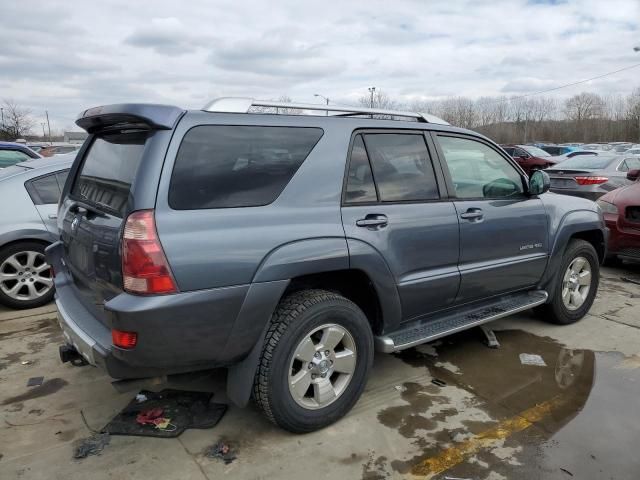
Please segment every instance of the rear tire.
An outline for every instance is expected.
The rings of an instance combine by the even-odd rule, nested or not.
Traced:
[[[595,248],[587,241],[576,239],[570,241],[564,253],[560,268],[556,274],[557,278],[555,288],[551,295],[551,302],[537,308],[538,314],[546,321],[556,324],[566,325],[577,322],[585,316],[593,304],[599,283],[599,260]]]
[[[338,294],[323,290],[307,290],[294,293],[282,299],[271,319],[271,324],[266,336],[259,366],[254,381],[253,399],[270,421],[282,428],[295,433],[304,433],[317,430],[333,423],[349,412],[362,393],[373,362],[373,335],[367,318],[357,305]]]
[[[16,309],[24,309],[40,307],[48,303],[53,299],[54,289],[49,266],[44,259],[45,244],[32,241],[25,241],[12,244],[0,249],[0,303],[8,307]]]

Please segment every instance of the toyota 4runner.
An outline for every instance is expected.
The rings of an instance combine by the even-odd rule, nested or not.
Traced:
[[[589,311],[598,288],[599,266],[606,252],[606,229],[599,206],[589,200],[547,193],[550,179],[540,170],[529,178],[508,154],[489,139],[426,114],[222,98],[195,112],[164,105],[122,104],[84,110],[75,123],[91,134],[73,164],[57,212],[60,240],[46,250],[54,272],[59,321],[67,342],[60,350],[62,361],[77,360],[100,366],[116,379],[146,378],[225,366],[228,398],[242,407],[252,398],[272,422],[295,433],[324,427],[347,413],[360,397],[372,368],[374,351],[394,352],[533,307],[548,321],[560,324],[575,323]]]

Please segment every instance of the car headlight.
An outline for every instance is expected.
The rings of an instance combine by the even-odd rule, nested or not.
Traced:
[[[613,214],[618,214],[618,210],[617,206],[611,203],[601,200],[597,200],[596,202],[601,209],[604,213]]]

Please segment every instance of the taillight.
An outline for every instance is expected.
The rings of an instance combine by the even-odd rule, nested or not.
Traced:
[[[126,349],[130,349],[135,347],[137,343],[137,333],[133,332],[127,332],[114,329],[112,331],[112,341],[114,345],[120,348]]]
[[[122,241],[122,262],[123,284],[125,291],[136,294],[164,294],[177,292],[177,288],[173,279],[171,271],[157,234],[153,210],[142,210],[131,213],[128,217],[125,224]]]
[[[608,177],[598,176],[577,176],[573,178],[575,178],[576,182],[580,185],[595,185],[604,183],[608,181]]]

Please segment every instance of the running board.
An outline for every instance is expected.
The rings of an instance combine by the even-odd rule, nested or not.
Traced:
[[[413,322],[396,331],[384,336],[375,337],[376,350],[387,353],[399,351],[446,336],[450,334],[476,326],[544,304],[548,298],[548,292],[541,290],[525,291],[501,297],[488,303],[455,311],[441,318]]]

